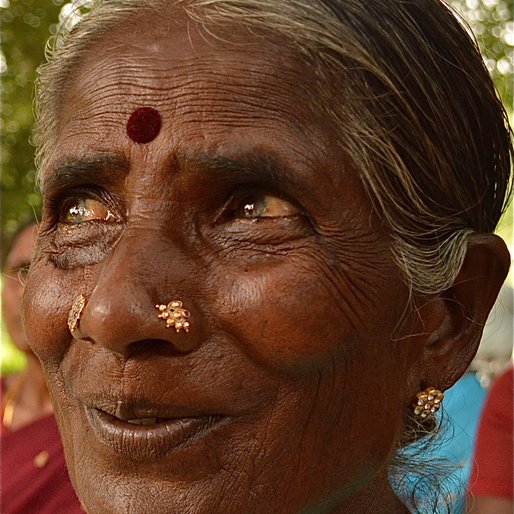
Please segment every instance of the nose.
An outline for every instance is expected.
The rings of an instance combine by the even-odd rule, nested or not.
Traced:
[[[191,271],[192,260],[179,251],[174,244],[160,240],[158,245],[146,234],[134,232],[123,236],[107,258],[100,266],[100,271],[96,284],[89,295],[84,294],[86,300],[79,319],[77,336],[73,331],[74,337],[88,340],[128,359],[142,349],[146,352],[165,346],[181,353],[191,352],[199,346],[202,336],[200,332],[199,311],[193,298],[197,296],[192,282],[188,277],[199,276]]]

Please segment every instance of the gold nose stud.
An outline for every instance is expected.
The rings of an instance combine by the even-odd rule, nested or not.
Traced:
[[[159,311],[158,318],[159,318],[166,322],[166,328],[174,327],[177,333],[184,329],[185,333],[189,332],[190,324],[187,319],[190,315],[189,311],[183,308],[183,303],[178,300],[174,300],[166,304],[158,304],[154,307]]]
[[[83,294],[79,294],[74,300],[70,309],[67,322],[69,330],[73,337],[80,338],[79,324],[82,313],[86,304],[86,298]]]

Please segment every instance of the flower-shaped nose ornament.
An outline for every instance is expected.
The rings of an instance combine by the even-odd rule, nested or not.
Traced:
[[[183,308],[183,303],[178,300],[174,300],[166,304],[158,304],[154,306],[159,312],[158,317],[166,322],[166,328],[174,327],[177,333],[184,329],[185,333],[189,332],[190,324],[187,319],[190,315],[189,311]]]

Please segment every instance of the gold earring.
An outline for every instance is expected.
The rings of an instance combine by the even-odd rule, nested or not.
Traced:
[[[178,300],[174,300],[167,304],[158,304],[154,306],[159,312],[158,317],[166,322],[166,328],[174,327],[177,333],[184,329],[185,333],[189,332],[190,324],[186,319],[190,316],[190,312],[182,307],[183,303]]]
[[[86,302],[86,298],[83,294],[79,294],[75,299],[72,304],[71,308],[68,315],[68,321],[67,321],[70,332],[75,338],[80,338],[79,324],[81,316],[85,306]]]
[[[414,409],[414,414],[424,419],[436,413],[439,409],[444,398],[444,393],[441,391],[433,387],[427,387],[424,391],[418,392],[412,405]]]

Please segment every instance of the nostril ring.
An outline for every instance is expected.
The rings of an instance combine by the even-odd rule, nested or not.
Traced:
[[[69,330],[73,337],[79,339],[81,335],[79,328],[79,324],[84,308],[86,304],[86,298],[82,293],[75,298],[73,302],[68,315],[68,322],[67,320]]]
[[[166,328],[174,327],[177,333],[184,329],[185,333],[189,332],[190,324],[186,319],[190,316],[190,312],[182,307],[183,303],[178,300],[174,300],[166,304],[158,304],[154,307],[159,311],[158,318],[159,318],[166,322]]]

